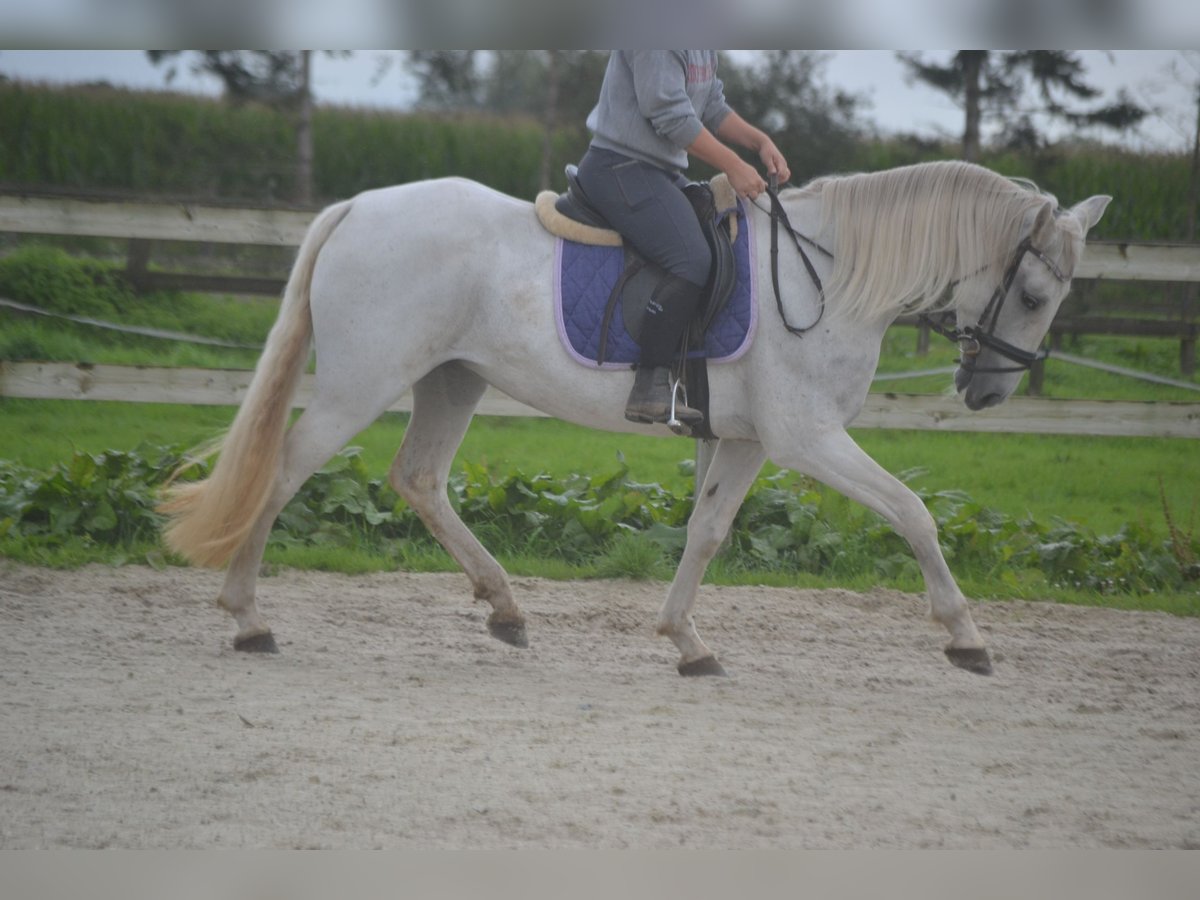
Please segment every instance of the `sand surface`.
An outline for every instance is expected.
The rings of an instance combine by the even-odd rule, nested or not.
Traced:
[[[666,587],[658,583],[514,581],[529,622],[530,650],[518,650],[490,638],[464,575],[399,574],[356,577],[286,570],[259,582],[260,605],[275,630],[282,654],[256,657],[232,650],[233,620],[213,605],[221,574],[196,570],[93,566],[62,572],[0,562],[0,848],[426,847],[449,848],[1200,847],[1200,620],[1043,604],[979,603],[974,614],[993,650],[997,674],[985,679],[951,667],[940,653],[945,633],[927,621],[923,599],[901,593],[705,587],[696,613],[699,629],[731,674],[722,680],[676,676],[674,647],[651,630]]]

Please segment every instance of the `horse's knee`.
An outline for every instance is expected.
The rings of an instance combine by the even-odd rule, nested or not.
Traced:
[[[937,524],[932,515],[920,501],[916,500],[915,504],[909,509],[905,509],[897,521],[902,524],[896,529],[915,551],[920,552],[923,548],[934,547],[939,547]]]
[[[719,550],[726,537],[726,529],[718,527],[716,523],[710,521],[698,522],[694,520],[688,523],[687,534],[687,547],[701,554],[703,558],[709,559]]]

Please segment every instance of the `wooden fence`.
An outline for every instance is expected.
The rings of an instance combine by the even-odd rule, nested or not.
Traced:
[[[170,203],[123,200],[0,194],[0,231],[72,236],[286,246],[298,246],[316,211],[291,208],[237,207],[182,202]],[[1200,282],[1200,245],[1170,243],[1091,242],[1074,276],[1079,279],[1102,279],[1128,281]]]
[[[956,396],[910,395],[889,393],[870,393],[864,408],[854,422],[853,427],[982,432],[1010,432],[1115,436],[1200,437],[1200,403],[1057,400],[1016,397],[984,413],[971,413]],[[0,396],[41,399],[69,399],[209,405],[237,405],[244,396],[253,373],[246,370],[167,368],[39,362],[0,362]],[[489,387],[477,410],[482,415],[542,417],[547,415]],[[297,391],[296,406],[305,407],[312,393],[313,376],[304,374]],[[411,411],[411,395],[406,395],[390,408],[394,411]]]
[[[228,207],[223,205],[0,194],[0,232],[117,238],[131,241],[130,277],[142,286],[252,293],[279,293],[283,280],[147,272],[148,241],[164,240],[296,247],[316,212],[298,209]],[[939,430],[1200,437],[1200,404],[1089,402],[1019,398],[981,414],[970,414],[955,398],[873,393],[854,427],[914,428]],[[0,362],[0,396],[217,404],[237,404],[249,378],[249,372],[39,363]],[[1200,283],[1200,245],[1093,242],[1077,270],[1075,278]],[[1056,323],[1059,333],[1076,330],[1107,333],[1165,335],[1191,342],[1193,358],[1197,324],[1172,320],[1091,317],[1084,323]],[[492,390],[480,408],[482,414],[538,416],[542,414]],[[395,408],[408,409],[406,401]]]

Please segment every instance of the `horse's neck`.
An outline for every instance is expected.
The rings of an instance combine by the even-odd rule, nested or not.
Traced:
[[[822,323],[829,312],[822,298],[822,289],[832,269],[832,248],[827,238],[819,232],[821,207],[819,197],[803,196],[789,198],[785,208],[794,234],[790,234],[786,225],[768,214],[753,214],[757,255],[759,305],[761,315],[779,321],[781,305],[788,326],[806,331],[808,326]],[[815,279],[805,261],[806,257],[816,274]],[[772,243],[776,244],[776,254],[771,252]]]
[[[878,363],[884,333],[900,311],[873,320],[835,314],[834,302],[827,298],[822,311],[820,294],[790,236],[780,227],[778,237],[778,281],[788,322],[795,327],[813,326],[799,335],[789,332],[781,322],[771,274],[771,220],[765,214],[754,219],[759,260],[759,310],[761,326],[768,334],[761,361],[771,369],[773,378],[795,379],[795,396],[809,397],[811,384],[822,384],[830,388],[819,405],[824,406],[830,399],[843,412],[862,405]],[[829,280],[837,250],[835,228],[822,234],[820,196],[800,195],[792,197],[786,207],[793,228],[803,236],[799,241],[823,285]]]

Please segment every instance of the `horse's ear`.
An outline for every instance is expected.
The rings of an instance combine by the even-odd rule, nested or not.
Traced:
[[[1095,195],[1073,206],[1070,212],[1080,223],[1085,234],[1098,223],[1107,207],[1113,198],[1107,195]]]
[[[1052,198],[1047,198],[1038,206],[1028,211],[1022,224],[1021,234],[1022,238],[1030,237],[1036,242],[1053,223],[1056,205]]]

